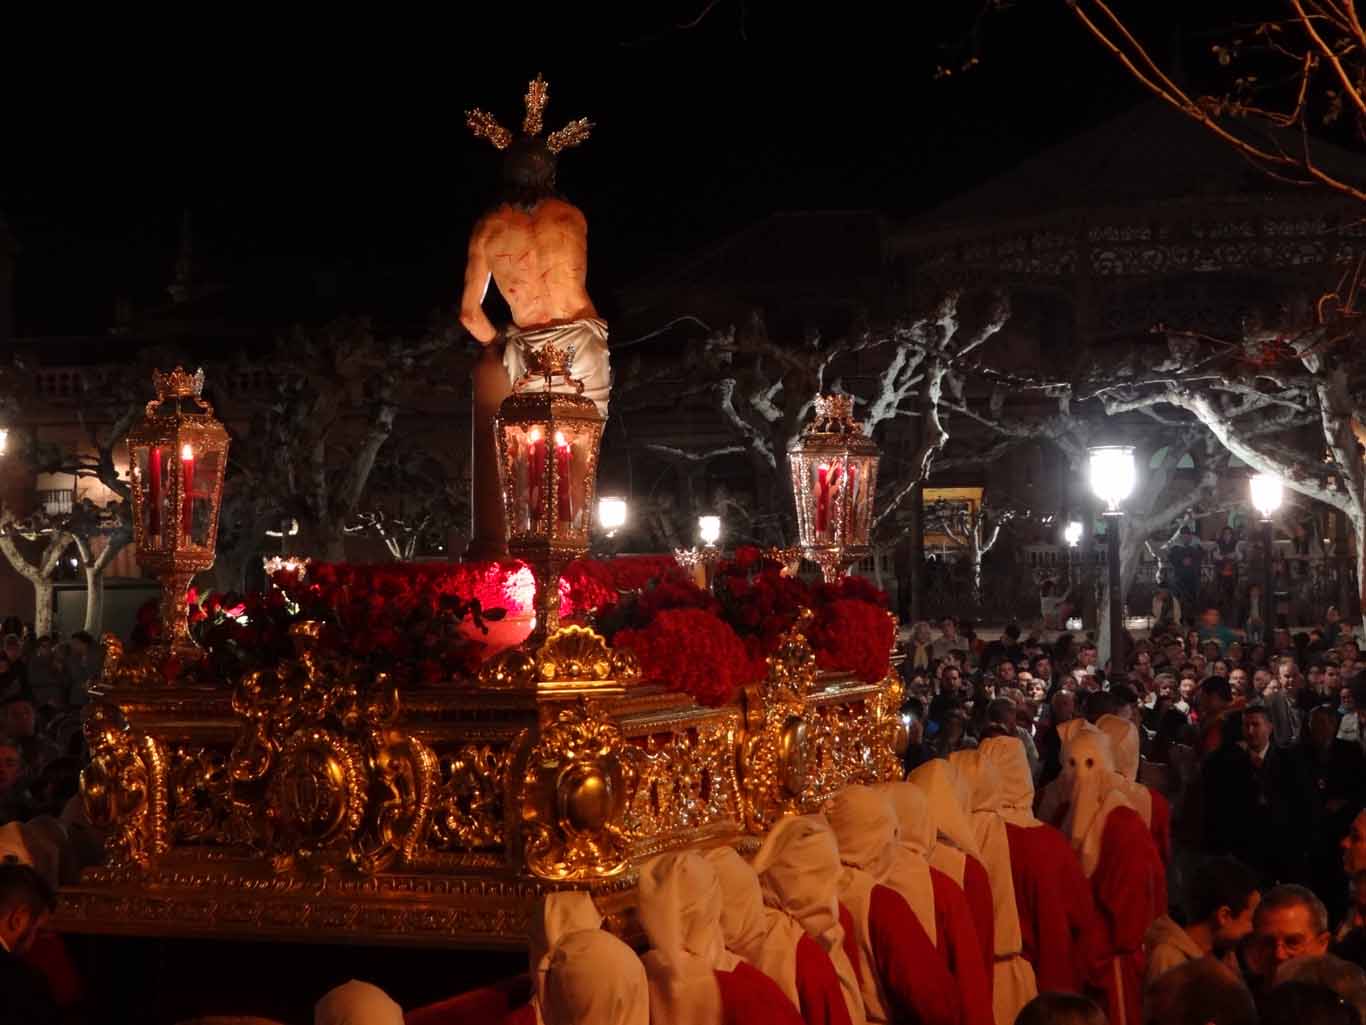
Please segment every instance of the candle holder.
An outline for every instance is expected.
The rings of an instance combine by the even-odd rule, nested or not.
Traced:
[[[587,553],[596,489],[596,473],[604,421],[594,402],[583,395],[583,384],[570,375],[572,353],[549,343],[538,351],[527,353],[528,370],[501,405],[495,423],[496,446],[509,554],[529,564],[536,581],[536,625],[526,644],[534,648],[559,627],[559,577],[566,564]],[[544,381],[544,391],[527,391]]]
[[[186,591],[195,574],[212,567],[215,560],[217,530],[229,437],[202,394],[204,375],[202,368],[192,375],[179,366],[169,373],[153,372],[153,385],[158,397],[147,404],[145,417],[128,432],[134,539],[139,565],[159,576],[161,591],[158,611],[163,635],[152,648],[163,653],[197,657],[199,650],[189,635]]]
[[[852,398],[846,395],[817,396],[814,418],[788,446],[788,458],[797,517],[800,548],[804,557],[820,567],[824,580],[830,584],[844,575],[848,566],[867,555],[880,451],[854,418]]]

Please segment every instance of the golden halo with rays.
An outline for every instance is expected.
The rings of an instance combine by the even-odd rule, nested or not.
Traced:
[[[544,127],[544,112],[548,99],[549,86],[539,73],[529,84],[524,100],[523,137],[532,138],[539,136]],[[506,149],[514,139],[512,133],[501,125],[493,115],[479,108],[474,108],[466,112],[466,125],[474,136],[486,139],[498,150]],[[587,118],[578,118],[546,136],[544,145],[554,154],[581,143],[589,137],[593,126]]]

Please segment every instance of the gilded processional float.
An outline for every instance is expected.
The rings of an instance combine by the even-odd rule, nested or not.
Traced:
[[[522,946],[534,902],[554,888],[587,888],[614,927],[628,931],[637,865],[666,849],[726,843],[752,847],[780,816],[813,810],[846,783],[899,779],[905,738],[899,679],[890,660],[896,625],[877,591],[845,571],[866,552],[879,456],[844,395],[815,398],[813,419],[788,448],[801,549],[679,552],[667,557],[586,558],[606,403],[606,330],[583,293],[582,215],[561,200],[547,201],[557,151],[587,136],[587,121],[539,138],[547,89],[539,77],[530,87],[520,139],[477,110],[468,118],[475,133],[512,152],[505,176],[520,193],[493,213],[513,233],[539,216],[554,216],[578,252],[534,250],[525,255],[566,275],[564,287],[534,300],[552,312],[550,328],[513,300],[509,393],[492,424],[509,559],[484,563],[366,566],[283,560],[266,595],[186,600],[188,582],[213,562],[229,436],[203,397],[203,372],[155,374],[155,397],[128,442],[139,563],[159,577],[162,595],[150,642],[135,650],[106,637],[106,663],[85,726],[91,756],[80,785],[87,816],[105,835],[105,860],[61,893],[60,925],[71,931],[483,947]],[[494,259],[466,276],[479,299],[490,275],[504,293],[522,294]],[[823,583],[806,583],[792,572],[802,556],[822,568]]]

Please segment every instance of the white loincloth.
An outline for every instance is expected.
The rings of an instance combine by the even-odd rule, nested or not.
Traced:
[[[507,330],[507,342],[504,353],[504,364],[511,382],[515,385],[527,372],[526,350],[535,351],[551,341],[571,353],[571,377],[585,385],[582,394],[594,402],[602,416],[606,419],[610,389],[610,369],[607,324],[602,319],[586,318],[564,324],[526,330],[511,325]],[[520,390],[534,392],[546,390],[544,378],[527,380]],[[565,381],[557,380],[550,390],[556,393],[574,394],[578,391]]]

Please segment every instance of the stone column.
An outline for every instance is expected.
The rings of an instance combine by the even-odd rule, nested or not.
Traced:
[[[507,553],[503,511],[497,466],[495,436],[493,422],[503,399],[510,394],[511,388],[503,362],[503,343],[501,339],[483,347],[471,375],[472,388],[471,537],[464,558],[482,560],[501,558]]]

